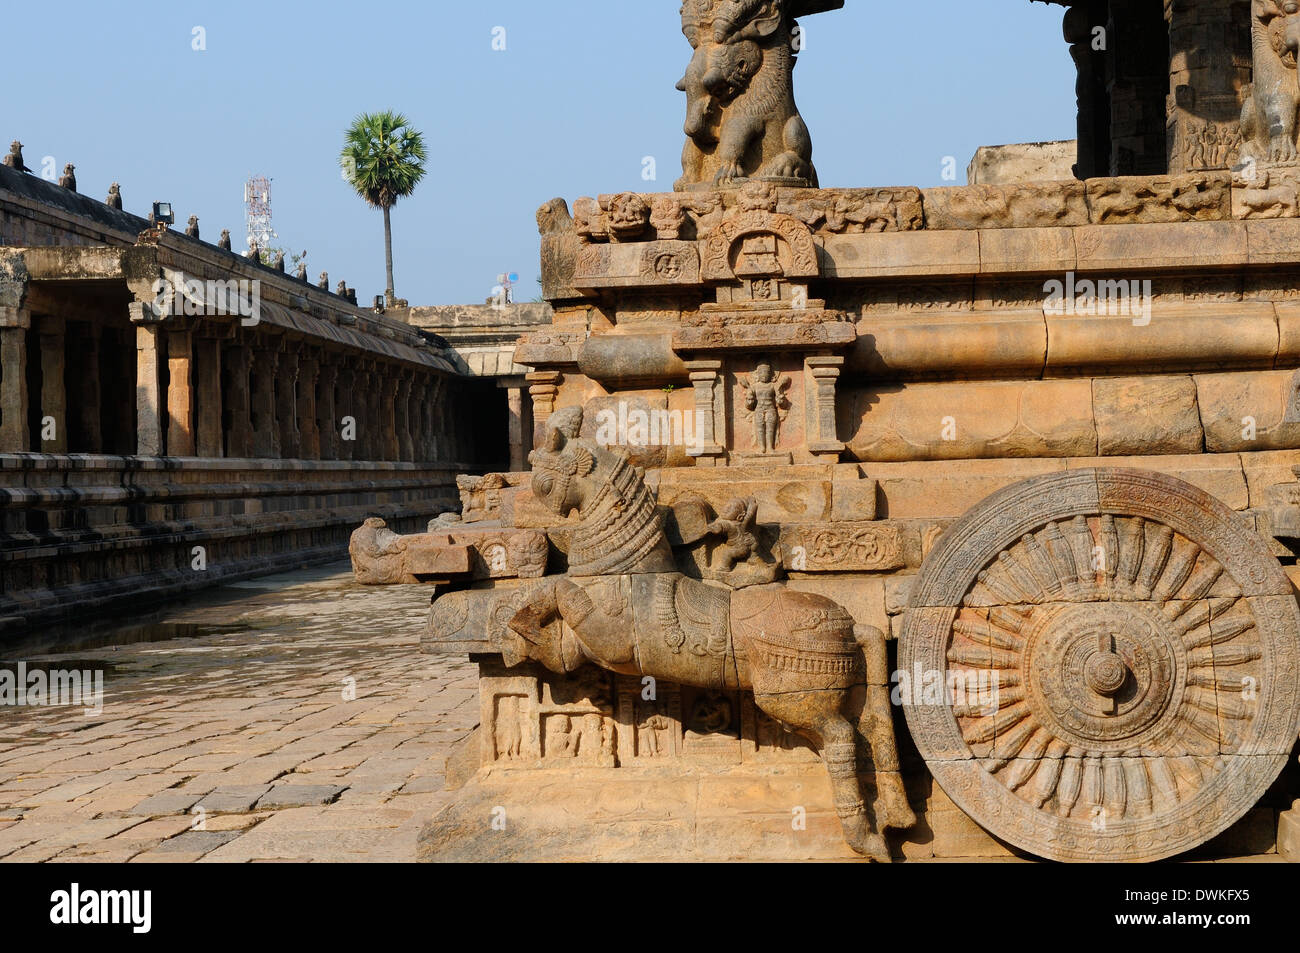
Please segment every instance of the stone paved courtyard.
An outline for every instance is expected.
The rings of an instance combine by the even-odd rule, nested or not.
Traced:
[[[0,859],[7,861],[95,862],[412,861],[418,829],[451,796],[443,791],[445,757],[478,723],[474,668],[467,661],[423,656],[417,650],[430,590],[417,587],[369,589],[354,584],[346,563],[333,566],[230,585],[164,612],[148,634],[124,630],[108,636],[127,640],[178,632],[187,636],[24,658],[29,668],[105,669],[103,713],[88,716],[83,707],[0,707]],[[355,679],[355,700],[345,700],[350,679]]]

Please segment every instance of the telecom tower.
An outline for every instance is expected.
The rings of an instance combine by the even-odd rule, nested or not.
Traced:
[[[259,249],[267,249],[271,240],[278,237],[272,226],[271,180],[264,176],[253,176],[248,179],[245,188],[247,243],[251,249],[255,243]]]

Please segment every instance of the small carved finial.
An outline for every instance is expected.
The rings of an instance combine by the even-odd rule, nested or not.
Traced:
[[[197,216],[191,215],[188,220],[186,231],[186,236],[197,239],[200,239],[199,220]]]
[[[341,280],[337,283],[336,292],[335,292],[337,296],[346,298],[348,289],[345,281]]]
[[[285,273],[285,261],[283,251],[276,251],[270,266],[281,273]]]
[[[318,285],[320,289],[328,291],[329,289],[329,276],[327,271],[322,271],[319,276]]]
[[[11,144],[9,153],[1,160],[4,166],[13,168],[17,171],[29,171],[24,163],[22,151],[23,144],[15,139]]]
[[[229,229],[222,229],[218,242],[218,247],[229,252],[232,248],[232,245],[230,233]]]
[[[300,262],[297,267],[296,274],[297,279],[304,282],[308,282],[308,276],[306,262]]]
[[[63,170],[63,174],[59,180],[60,186],[71,191],[76,192],[77,186],[75,175],[75,166],[68,162]]]
[[[110,185],[108,194],[105,203],[108,207],[117,210],[122,210],[123,207],[119,184],[115,182]]]
[[[250,260],[257,262],[260,262],[261,258],[261,250],[255,242],[250,245],[249,250],[245,253],[245,257]]]

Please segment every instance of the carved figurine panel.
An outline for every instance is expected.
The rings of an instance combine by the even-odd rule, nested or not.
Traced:
[[[481,666],[480,685],[482,763],[498,767],[551,767],[566,763],[611,767],[617,763],[618,726],[614,716],[613,686],[609,675],[594,668],[585,668],[568,677],[540,679],[529,667],[509,669],[487,664]]]

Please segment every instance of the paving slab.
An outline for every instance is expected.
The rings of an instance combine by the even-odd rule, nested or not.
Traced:
[[[157,621],[199,632],[194,638],[79,649],[66,658],[102,658],[115,671],[102,715],[88,720],[80,709],[28,709],[0,725],[0,859],[57,862],[325,861],[412,860],[415,832],[435,806],[412,793],[441,785],[441,755],[476,727],[475,671],[461,659],[421,657],[417,640],[427,618],[428,592],[419,588],[394,590],[356,586],[346,561],[324,569],[267,578],[240,590],[220,589],[159,612]],[[343,674],[356,678],[361,697],[344,702],[339,688]],[[240,842],[267,829],[244,850]]]
[[[261,785],[243,785],[219,787],[205,795],[193,806],[192,812],[200,810],[214,814],[246,813],[271,789],[269,784]]]
[[[348,787],[337,785],[326,785],[285,783],[276,785],[256,802],[257,810],[274,810],[328,804],[337,800]]]
[[[241,835],[241,831],[186,831],[161,843],[153,852],[158,853],[182,853],[202,855],[230,843]]]
[[[202,795],[194,792],[165,791],[142,800],[126,813],[135,815],[156,816],[187,813],[198,801]]]

